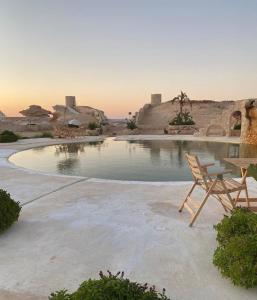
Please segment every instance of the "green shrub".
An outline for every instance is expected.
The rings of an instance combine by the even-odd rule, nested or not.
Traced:
[[[128,119],[127,122],[127,128],[131,130],[133,130],[137,128],[136,123],[137,122],[133,119]]]
[[[216,238],[219,243],[219,244],[224,245],[229,242],[230,238],[236,236],[244,234],[257,234],[257,215],[251,212],[246,208],[237,208],[232,211],[232,212],[230,217],[226,216],[225,215],[221,222],[214,226],[217,232],[217,238]]]
[[[221,222],[215,226],[214,226],[217,232],[217,240],[219,244],[214,254],[213,261],[214,265],[217,266],[223,276],[230,278],[235,285],[243,286],[247,288],[253,287],[257,285],[257,215],[245,208],[236,208],[230,217],[225,216]]]
[[[100,279],[96,280],[90,279],[82,283],[77,291],[71,294],[64,290],[50,294],[49,300],[169,300],[165,295],[165,291],[158,293],[155,289],[155,287],[150,287],[146,284],[142,285],[135,282],[132,282],[128,279],[124,279],[124,273],[120,273],[120,272],[113,276],[109,271],[109,275],[105,275],[100,271]]]
[[[16,142],[19,138],[20,137],[11,131],[6,130],[4,131],[0,134],[0,143],[5,143]]]
[[[186,111],[182,112],[181,112],[177,114],[175,118],[173,118],[173,120],[168,124],[171,125],[193,125],[196,123],[193,120],[192,116],[191,116],[190,112]]]
[[[5,190],[0,189],[0,233],[4,231],[10,227],[16,220],[17,222],[21,209],[19,202],[15,202]]]
[[[98,128],[100,126],[95,122],[90,122],[88,125],[88,129],[90,130],[94,130]]]
[[[224,277],[229,277],[234,284],[239,286],[243,286],[247,288],[253,287],[257,285],[257,236],[255,235],[244,234],[244,235],[235,236],[230,238],[229,242],[225,246],[220,246],[215,250],[213,262],[219,269]]]

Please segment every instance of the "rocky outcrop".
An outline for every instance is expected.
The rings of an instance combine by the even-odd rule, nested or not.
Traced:
[[[4,119],[6,117],[4,113],[1,111],[0,112],[0,120]]]
[[[103,111],[87,106],[73,106],[73,107],[62,105],[56,105],[53,107],[54,111],[54,115],[57,115],[57,123],[62,124],[67,124],[72,120],[76,120],[83,126],[87,126],[89,123],[94,122],[101,124],[107,122],[107,117],[105,116]]]
[[[87,106],[76,106],[76,100],[74,96],[67,96],[65,99],[65,105],[54,105],[54,112],[45,109],[38,105],[30,105],[28,109],[20,111],[23,117],[5,117],[0,111],[0,131],[8,129],[17,132],[49,131],[61,126],[68,125],[73,125],[77,127],[81,127],[81,134],[83,134],[85,129],[90,122],[94,122],[100,124],[107,123],[107,119],[103,111]]]
[[[41,106],[37,105],[30,105],[28,109],[20,111],[21,114],[26,117],[37,117],[41,118],[48,117],[50,116],[51,112],[47,110],[42,108]]]

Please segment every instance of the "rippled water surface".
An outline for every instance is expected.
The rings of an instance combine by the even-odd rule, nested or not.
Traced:
[[[232,176],[239,176],[239,170],[231,165],[222,160],[226,157],[257,157],[257,147],[255,146],[208,142],[183,141],[115,141],[109,138],[102,142],[78,143],[41,147],[20,152],[14,155],[10,159],[11,162],[19,166],[26,168],[50,173],[90,177],[107,179],[145,181],[183,181],[192,180],[191,175],[184,157],[184,153],[187,152],[198,155],[201,162],[215,162],[217,166],[210,171],[220,170],[224,168],[232,169]]]

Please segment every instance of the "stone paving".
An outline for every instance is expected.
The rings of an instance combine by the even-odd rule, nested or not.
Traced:
[[[210,199],[193,229],[188,227],[189,215],[185,212],[178,214],[178,206],[190,186],[190,182],[145,183],[141,182],[126,182],[77,177],[46,175],[18,168],[10,164],[7,159],[11,153],[32,147],[68,141],[44,140],[28,140],[12,144],[0,146],[0,186],[10,192],[13,198],[21,202],[23,206],[19,222],[15,224],[6,232],[0,236],[0,300],[47,300],[50,292],[65,288],[73,291],[82,281],[92,277],[96,278],[100,270],[125,271],[127,276],[142,283],[148,282],[160,288],[166,287],[167,295],[172,299],[189,300],[243,299],[250,300],[257,298],[257,289],[246,290],[233,286],[228,280],[224,279],[212,264],[212,257],[216,244],[213,225],[223,217],[223,210],[215,199]],[[249,178],[250,193],[257,193],[257,183]],[[151,137],[131,136],[118,139],[142,139]],[[220,138],[219,141],[229,142],[227,138]],[[83,140],[92,142],[94,136]],[[175,139],[165,135],[165,139]],[[197,196],[202,196],[200,190]]]

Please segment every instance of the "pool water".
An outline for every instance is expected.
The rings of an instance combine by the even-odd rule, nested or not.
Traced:
[[[224,157],[257,157],[257,146],[209,142],[185,141],[162,141],[158,140],[150,141],[116,141],[109,138],[101,142],[75,143],[35,148],[20,152],[10,157],[11,162],[21,167],[48,173],[68,175],[85,176],[85,177],[118,180],[143,181],[185,181],[192,180],[191,174],[183,153],[187,152],[198,155],[202,163],[212,162],[217,163],[215,167],[210,169],[212,172],[224,169],[224,168],[233,170],[231,176],[238,177],[240,174],[239,170],[232,165],[223,161]]]

